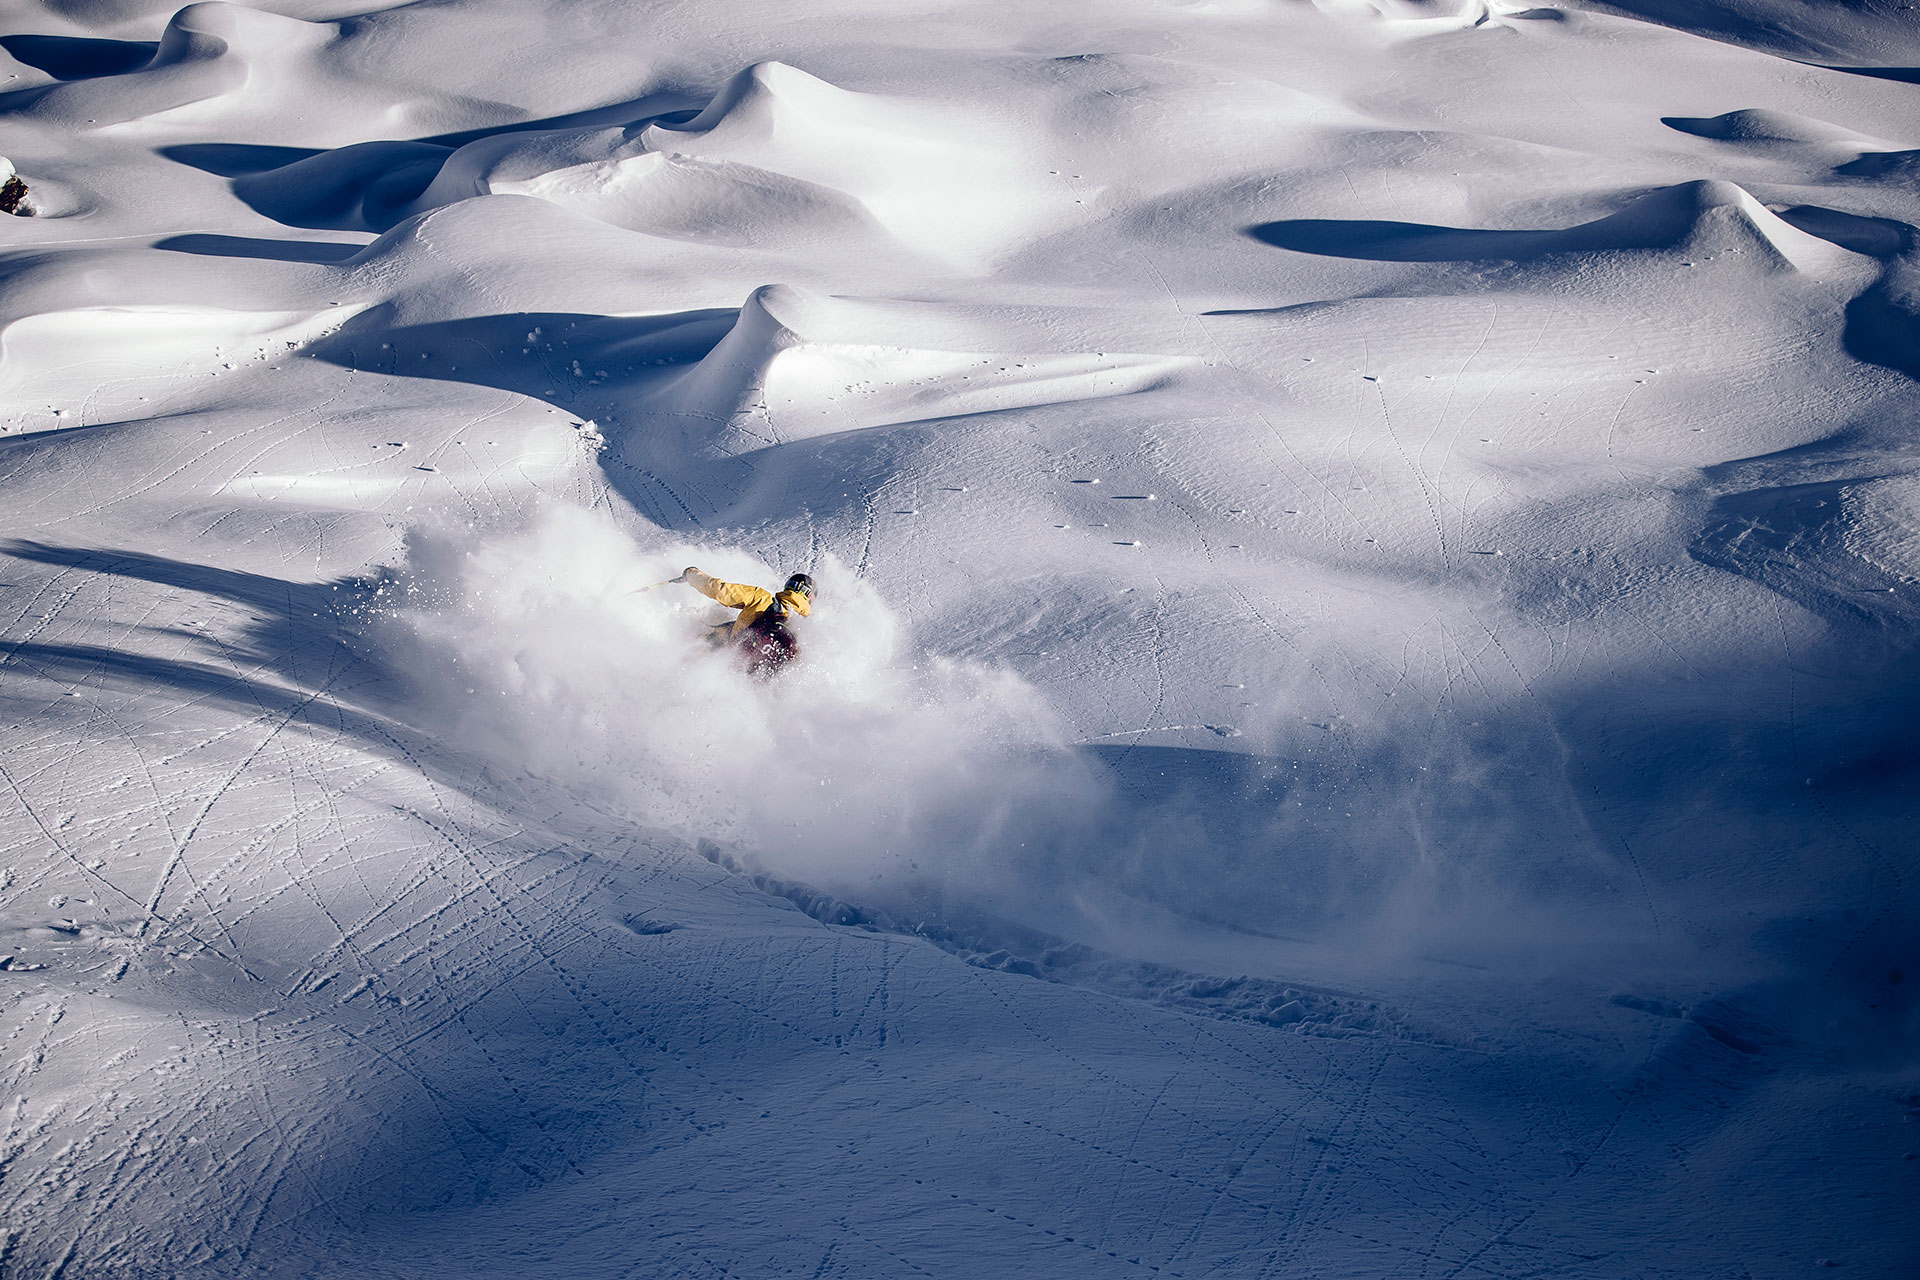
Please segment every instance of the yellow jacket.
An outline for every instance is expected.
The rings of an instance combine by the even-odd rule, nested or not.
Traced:
[[[777,605],[785,611],[804,617],[810,615],[810,605],[807,597],[798,592],[784,590],[776,594],[756,586],[723,581],[690,566],[685,573],[685,581],[703,594],[726,606],[739,609],[740,613],[731,624],[726,624],[729,636],[739,636],[764,614]]]

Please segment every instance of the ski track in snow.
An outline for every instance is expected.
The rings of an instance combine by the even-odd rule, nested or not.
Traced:
[[[1549,10],[1473,0],[957,7],[934,15],[837,0],[803,6],[457,3],[372,10],[284,3],[12,5],[0,145],[31,189],[32,213],[0,224],[0,1277],[537,1275],[1710,1277],[1905,1276],[1920,1179],[1920,963],[1912,885],[1918,476],[1914,28],[1876,7],[1635,3]],[[633,593],[691,558],[724,574],[816,573],[808,674],[748,689],[696,649],[688,594]]]

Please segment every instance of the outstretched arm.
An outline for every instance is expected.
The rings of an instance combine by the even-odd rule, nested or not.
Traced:
[[[695,567],[689,566],[682,575],[687,584],[723,605],[738,609],[763,608],[774,600],[772,594],[760,587],[723,581],[707,574]]]

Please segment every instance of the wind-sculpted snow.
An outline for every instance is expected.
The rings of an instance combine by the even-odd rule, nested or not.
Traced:
[[[950,311],[881,300],[827,299],[787,286],[769,286],[751,294],[729,333],[695,366],[644,404],[647,413],[694,420],[690,441],[674,441],[680,451],[736,453],[849,430],[1130,395],[1154,388],[1203,363],[1197,358],[1088,351],[993,350],[1020,329],[1041,330],[1047,347],[1059,347],[1079,315],[958,317]]]
[[[1485,260],[1530,261],[1564,255],[1589,257],[1664,250],[1709,260],[1728,254],[1753,253],[1764,263],[1787,269],[1845,271],[1851,263],[1846,252],[1827,240],[1794,227],[1759,204],[1751,194],[1730,183],[1702,181],[1653,193],[1602,219],[1564,231],[1466,231],[1388,223],[1363,225],[1346,222],[1306,222],[1267,225],[1254,230],[1258,237],[1281,248],[1391,261],[1435,262]]]
[[[33,92],[14,108],[31,120],[75,126],[109,126],[160,121],[169,123],[193,116],[215,116],[238,105],[233,97],[253,84],[267,90],[277,70],[283,80],[291,69],[296,86],[305,78],[299,71],[330,38],[329,28],[214,0],[182,8],[167,24],[148,63],[110,78],[124,82],[104,85],[90,78]],[[271,110],[271,99],[261,100],[257,89],[246,105],[254,110]]]
[[[450,158],[418,202],[421,209],[492,192],[534,195],[629,229],[718,244],[857,242],[868,252],[883,250],[890,237],[910,250],[943,259],[972,260],[1075,219],[1076,198],[1051,174],[1012,120],[842,89],[777,61],[742,70],[690,121],[656,120],[628,128],[553,134],[502,135],[469,143]]]
[[[1757,147],[1818,148],[1829,154],[1846,154],[1851,158],[1865,151],[1892,149],[1886,143],[1860,137],[1834,124],[1784,112],[1747,108],[1708,118],[1668,118],[1665,123],[1680,131],[1702,137]]]
[[[1920,1182],[1915,713],[1920,112],[1908,15],[1878,3],[1129,0],[1067,5],[454,0],[380,7],[54,0],[12,7],[0,46],[0,150],[31,192],[0,228],[0,1276],[1237,1276],[1903,1277]],[[819,583],[800,666],[755,682],[701,638],[720,608],[668,580],[688,564],[764,586],[804,569]]]

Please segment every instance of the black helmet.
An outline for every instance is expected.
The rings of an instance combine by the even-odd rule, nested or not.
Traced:
[[[783,589],[792,592],[796,592],[810,599],[813,593],[814,587],[813,581],[810,576],[804,573],[794,573],[787,580]]]

